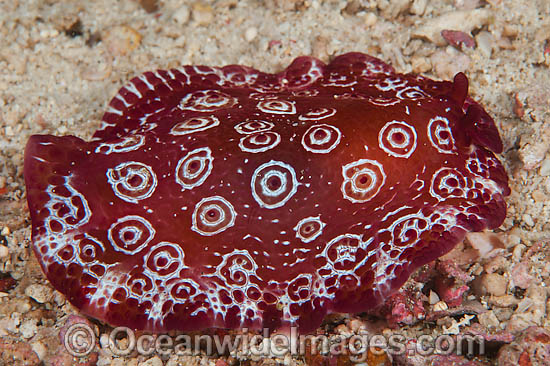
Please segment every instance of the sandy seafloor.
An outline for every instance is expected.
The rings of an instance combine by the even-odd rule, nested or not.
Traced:
[[[80,364],[116,365],[239,364],[311,363],[352,364],[343,358],[324,360],[301,357],[251,360],[235,354],[217,357],[195,356],[145,356],[113,357],[103,348],[91,359],[76,360],[64,354],[57,335],[69,315],[79,313],[47,283],[31,251],[30,228],[23,175],[23,154],[25,143],[31,134],[75,135],[88,140],[93,134],[109,101],[126,81],[144,71],[190,64],[218,65],[242,64],[270,72],[282,70],[298,55],[312,55],[326,62],[339,53],[354,51],[369,53],[393,65],[400,72],[417,72],[436,79],[447,79],[464,70],[470,81],[470,93],[494,117],[504,142],[504,152],[500,156],[509,174],[511,189],[507,219],[496,233],[503,246],[496,256],[478,257],[460,268],[477,279],[469,283],[464,299],[482,308],[470,322],[499,339],[492,353],[466,361],[481,365],[521,363],[529,356],[533,365],[549,355],[548,339],[530,342],[521,339],[530,325],[542,333],[550,331],[550,305],[548,287],[550,276],[550,152],[550,0],[454,0],[436,1],[408,0],[296,1],[287,0],[251,1],[226,0],[195,2],[175,1],[93,1],[13,0],[0,3],[0,364]],[[419,320],[397,328],[409,335],[440,334],[455,324],[460,332],[470,326],[457,314],[431,322]],[[372,319],[363,315],[345,315],[329,319],[319,331],[344,334],[355,331]],[[461,30],[473,34],[477,46],[460,50],[447,44],[438,34],[443,29]],[[394,359],[395,364],[421,365],[431,362],[426,358],[406,361]],[[106,333],[109,328],[94,322],[97,332]],[[427,310],[439,303],[431,298]],[[498,350],[512,341],[516,342],[506,350]],[[482,282],[481,291],[471,284]]]

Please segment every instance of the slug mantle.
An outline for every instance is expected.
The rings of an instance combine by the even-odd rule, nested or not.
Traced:
[[[196,330],[210,327],[279,329],[294,325],[303,333],[315,330],[328,312],[362,312],[378,306],[404,283],[414,269],[448,252],[468,232],[496,228],[503,222],[506,212],[504,197],[510,193],[506,173],[494,153],[502,152],[502,144],[493,120],[468,94],[468,79],[460,73],[451,81],[434,81],[421,76],[396,73],[391,66],[365,54],[349,53],[336,57],[329,65],[310,57],[298,57],[286,70],[272,75],[239,65],[221,67],[187,66],[167,71],[148,72],[131,80],[111,101],[99,129],[89,143],[73,136],[34,135],[26,146],[24,172],[32,224],[33,249],[50,283],[82,312],[110,324],[157,332],[172,330]]]

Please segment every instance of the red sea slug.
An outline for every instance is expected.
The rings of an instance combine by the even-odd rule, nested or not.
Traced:
[[[285,70],[274,75],[237,65],[223,67],[187,66],[167,71],[148,72],[131,80],[110,102],[102,124],[89,143],[73,136],[35,135],[26,146],[24,171],[31,217],[33,249],[49,281],[82,312],[113,325],[158,332],[170,330],[195,330],[209,327],[278,329],[296,325],[303,334],[317,328],[326,314],[334,312],[359,312],[374,308],[398,289],[416,268],[446,253],[470,231],[496,228],[503,222],[506,212],[504,197],[510,193],[504,168],[494,154],[502,152],[502,143],[492,118],[467,94],[468,80],[460,73],[452,81],[436,81],[410,74],[400,74],[376,58],[358,53],[345,53],[327,65],[312,57],[299,57]]]

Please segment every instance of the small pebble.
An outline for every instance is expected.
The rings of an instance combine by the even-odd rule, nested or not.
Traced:
[[[37,342],[32,342],[30,345],[32,349],[36,354],[41,361],[42,361],[47,354],[47,347],[40,341],[35,341]]]
[[[529,288],[534,278],[530,274],[530,266],[527,260],[518,263],[514,265],[511,271],[511,280],[510,287],[518,287],[522,289],[525,289]]]
[[[377,18],[376,14],[375,14],[371,12],[365,14],[364,19],[365,24],[367,27],[371,27],[375,25],[377,22]]]
[[[101,334],[99,339],[99,343],[102,349],[108,349],[109,347],[109,334],[105,333],[104,333],[102,334]]]
[[[423,73],[427,72],[431,70],[432,66],[428,59],[426,57],[420,56],[413,56],[411,59],[411,63],[412,71],[416,73]]]
[[[65,299],[64,295],[57,291],[55,291],[53,295],[53,299],[54,301],[58,306],[62,306],[66,301],[66,297]]]
[[[518,313],[521,313],[527,311],[533,304],[533,300],[527,297],[526,297],[520,301],[515,311]]]
[[[505,237],[506,239],[505,241],[507,248],[510,248],[521,243],[521,232],[518,228],[514,228],[509,231]]]
[[[103,42],[106,44],[107,48],[112,55],[117,56],[123,56],[133,51],[140,45],[142,37],[141,34],[131,27],[127,26],[116,26],[109,29],[102,37]]]
[[[550,177],[549,177],[545,179],[543,183],[543,186],[546,192],[550,194]]]
[[[550,157],[547,157],[542,163],[540,168],[539,173],[541,176],[550,176]]]
[[[507,323],[506,326],[506,330],[512,333],[520,333],[533,324],[530,319],[525,318],[530,316],[525,314],[521,313],[519,314],[513,314],[510,319]]]
[[[0,259],[7,258],[9,254],[9,250],[6,246],[0,245]]]
[[[22,299],[21,300],[16,302],[16,306],[15,307],[16,311],[22,314],[24,314],[28,312],[32,307],[28,299]]]
[[[25,294],[33,299],[39,303],[45,303],[51,300],[52,296],[52,292],[51,289],[46,286],[37,284],[32,284],[25,289]]]
[[[186,5],[182,5],[181,7],[177,9],[173,15],[174,20],[179,24],[181,25],[185,25],[188,21],[190,16],[190,12],[188,7]]]
[[[451,45],[459,49],[470,48],[474,48],[476,44],[475,40],[468,34],[464,32],[460,31],[449,30],[445,29],[441,33],[444,39]]]
[[[21,323],[21,314],[17,312],[13,312],[10,317],[5,317],[4,320],[3,327],[0,327],[6,330],[10,333],[14,333],[15,334],[19,333],[19,329],[18,328]]]
[[[392,19],[390,20],[397,19],[398,15],[408,10],[410,6],[410,0],[391,0],[389,1],[378,1],[378,7],[381,11],[382,16],[386,19]]]
[[[202,26],[210,24],[214,18],[213,8],[209,5],[205,5],[199,2],[194,4],[192,13],[193,19],[197,24],[197,25]]]
[[[511,307],[516,305],[519,303],[519,299],[518,299],[514,296],[510,294],[506,294],[508,295],[500,296],[493,296],[489,298],[489,303],[497,306],[502,308]]]
[[[522,217],[522,218],[524,222],[527,226],[531,227],[535,225],[535,223],[531,215],[527,214],[524,214]]]
[[[440,300],[440,299],[437,293],[431,290],[430,289],[429,298],[429,303],[433,305],[439,302]]]
[[[476,39],[477,47],[486,58],[490,58],[491,56],[494,43],[494,38],[491,33],[490,33],[486,31],[481,31],[476,35]]]
[[[413,14],[417,15],[421,15],[424,14],[427,4],[427,0],[414,0],[410,8],[410,12]]]
[[[56,29],[53,29],[49,30],[43,30],[40,32],[40,36],[43,38],[54,38],[59,35],[59,31],[55,30]]]
[[[499,326],[500,322],[492,310],[477,315],[480,324],[488,328],[495,328]]]
[[[433,310],[436,311],[444,311],[448,309],[448,306],[446,302],[444,301],[440,301],[435,304],[434,303]]]
[[[156,0],[139,0],[139,2],[142,7],[146,12],[151,13],[158,11],[159,7],[158,1]]]
[[[509,24],[511,25],[505,25],[503,29],[503,36],[512,38],[516,37],[519,33],[518,27],[517,25],[513,25]]]
[[[245,39],[249,42],[250,42],[255,39],[258,33],[258,32],[257,28],[253,27],[249,27],[245,32]]]
[[[36,324],[36,320],[28,319],[30,320],[27,320],[23,321],[19,328],[19,330],[23,338],[29,339],[35,335],[38,329],[37,325]]]
[[[541,164],[544,159],[547,152],[550,148],[550,130],[543,129],[542,131],[534,136],[525,134],[525,143],[522,138],[521,146],[519,150],[519,157],[524,164],[524,169],[529,170],[536,168]]]
[[[497,273],[489,273],[481,276],[479,283],[478,292],[481,296],[486,294],[496,296],[502,296],[506,294],[507,282],[508,282],[504,276]]]
[[[466,237],[471,246],[477,250],[481,258],[490,257],[493,251],[504,248],[505,246],[497,235],[491,232],[476,232],[472,233],[467,233]]]
[[[519,244],[515,246],[512,253],[512,258],[514,262],[518,262],[520,261],[524,251],[525,251],[526,247],[524,244]]]
[[[487,261],[483,267],[486,273],[493,273],[498,271],[507,269],[510,265],[506,257],[499,255]]]
[[[542,320],[546,314],[546,302],[548,297],[547,292],[547,288],[543,286],[536,286],[534,285],[528,288],[526,292],[526,298],[533,300],[530,309],[529,307],[529,312],[532,316],[532,318],[537,324],[541,324]]]

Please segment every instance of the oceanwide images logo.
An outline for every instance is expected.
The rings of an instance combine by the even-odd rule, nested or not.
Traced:
[[[117,327],[105,336],[99,337],[106,342],[100,342],[102,349],[122,358],[135,352],[146,356],[156,354],[163,356],[178,355],[201,355],[212,356],[228,354],[244,357],[282,357],[286,355],[299,356],[320,354],[326,356],[348,355],[353,362],[364,362],[368,354],[413,355],[427,356],[435,354],[444,355],[483,355],[485,351],[484,339],[480,336],[462,335],[422,335],[416,338],[408,338],[401,334],[356,334],[348,336],[336,335],[299,335],[296,328],[291,328],[288,334],[270,334],[267,328],[260,334],[249,333],[245,328],[238,334],[214,335],[191,335],[183,334],[175,336],[164,334],[145,334],[137,336],[133,330],[125,327]],[[84,323],[76,323],[68,328],[64,336],[64,346],[71,355],[77,357],[84,357],[97,350],[99,338],[91,327]]]

